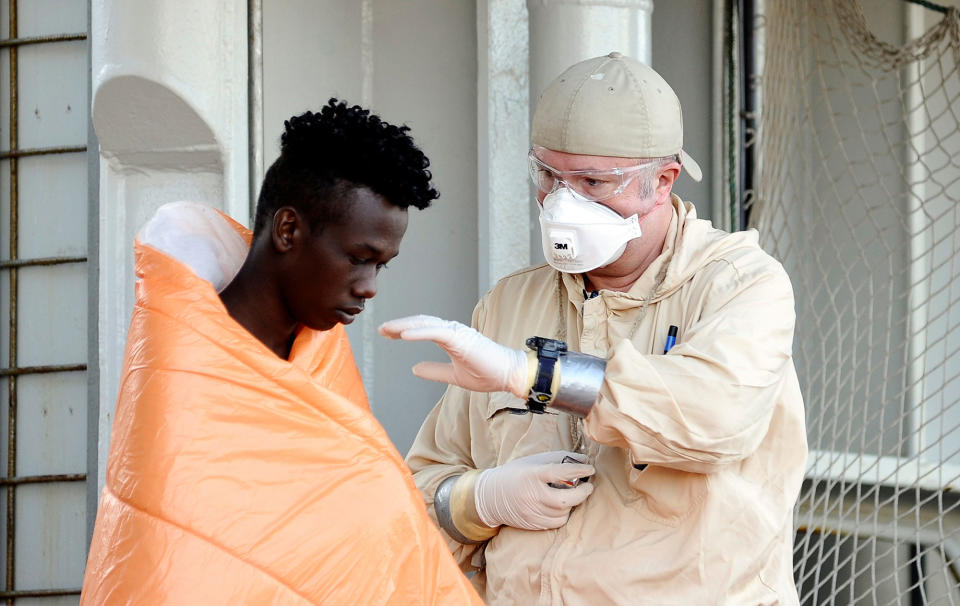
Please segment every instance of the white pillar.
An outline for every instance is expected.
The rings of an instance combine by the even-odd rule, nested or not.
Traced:
[[[572,64],[585,59],[617,51],[650,65],[652,50],[651,24],[654,0],[527,0],[529,19],[529,52],[530,114],[531,118],[540,95],[547,84]],[[537,262],[543,262],[543,256],[538,233],[531,233],[530,255]],[[530,204],[531,223],[537,226],[537,210]]]
[[[533,107],[544,87],[567,67],[581,60],[617,51],[650,65],[651,59],[651,22],[654,0],[527,0],[529,17],[531,103]]]
[[[482,295],[499,279],[529,264],[529,243],[531,235],[530,211],[531,197],[526,168],[526,157],[529,146],[529,99],[527,15],[523,0],[482,0],[477,3],[478,62],[478,291]]]
[[[99,340],[99,404],[98,485],[102,487],[127,329],[134,298],[133,238],[144,221],[163,203],[184,199],[206,202],[242,221],[249,221],[247,130],[247,3],[243,0],[212,0],[201,2],[174,0],[92,0],[91,9],[92,118],[100,145]]]

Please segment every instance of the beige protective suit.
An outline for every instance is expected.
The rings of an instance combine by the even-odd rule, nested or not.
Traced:
[[[791,284],[781,265],[759,248],[755,231],[727,234],[696,218],[694,207],[673,196],[674,215],[662,253],[628,293],[605,291],[585,300],[582,278],[542,266],[520,271],[500,281],[475,307],[473,327],[504,346],[522,349],[526,338],[534,335],[565,339],[571,349],[609,359],[598,403],[583,422],[563,414],[514,414],[526,404],[509,393],[474,393],[452,386],[429,415],[406,459],[432,512],[433,493],[444,478],[473,469],[489,468],[532,453],[563,449],[583,451],[596,467],[595,491],[558,530],[530,531],[506,527],[483,545],[464,545],[447,538],[462,568],[478,570],[472,580],[488,604],[563,605],[639,604],[697,606],[712,604],[797,604],[798,598],[792,575],[793,508],[803,477],[807,452],[803,404],[792,358],[795,313]],[[677,344],[666,356],[663,352],[669,325],[679,326]]]

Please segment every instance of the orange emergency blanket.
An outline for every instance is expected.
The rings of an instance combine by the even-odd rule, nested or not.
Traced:
[[[139,241],[136,247],[137,299],[131,323],[107,469],[83,586],[82,604],[174,604],[179,605],[266,604],[481,604],[429,517],[402,458],[370,412],[343,326],[324,332],[301,329],[288,362],[277,357],[229,316],[212,286],[178,261]]]

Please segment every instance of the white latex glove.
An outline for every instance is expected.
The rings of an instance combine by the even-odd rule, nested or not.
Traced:
[[[528,358],[525,352],[504,347],[482,335],[477,331],[461,323],[426,315],[416,315],[388,321],[381,325],[378,330],[385,337],[410,341],[433,341],[447,352],[452,363],[422,362],[413,367],[413,373],[417,376],[429,380],[454,384],[471,391],[484,392],[507,391],[524,400],[529,394]]]
[[[565,524],[571,509],[584,501],[595,490],[591,482],[583,482],[573,488],[552,488],[548,483],[570,482],[595,473],[594,466],[583,463],[560,463],[566,455],[582,461],[583,455],[565,451],[553,451],[533,455],[513,460],[501,466],[484,470],[477,479],[475,489],[475,505],[482,522],[491,527],[502,525],[531,530],[539,530],[557,528]]]

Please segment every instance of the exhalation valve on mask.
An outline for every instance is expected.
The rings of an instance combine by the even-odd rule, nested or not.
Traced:
[[[540,221],[543,251],[547,262],[558,271],[569,273],[582,273],[607,265],[617,260],[623,253],[629,241],[640,237],[642,233],[636,213],[628,218],[624,218],[608,207],[578,196],[565,187],[561,187],[544,198],[540,212]]]

